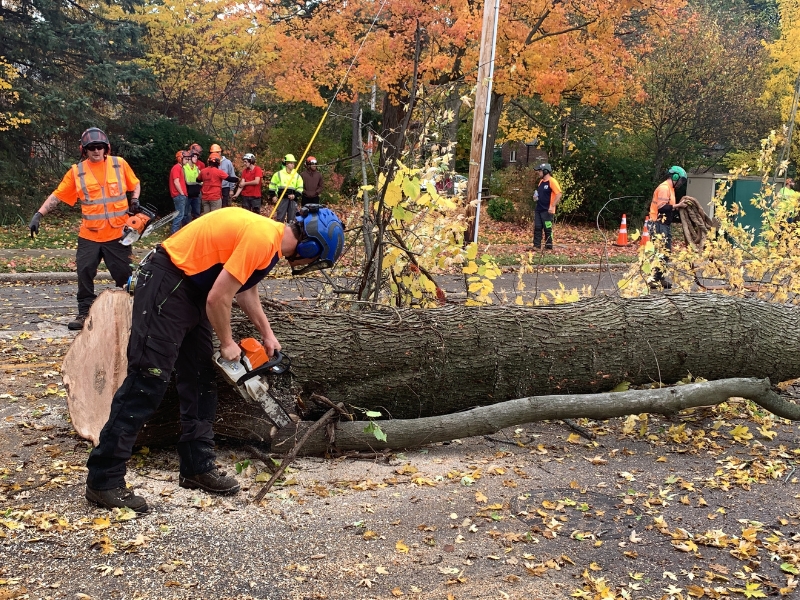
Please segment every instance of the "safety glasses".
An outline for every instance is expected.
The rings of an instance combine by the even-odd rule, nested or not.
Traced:
[[[330,260],[324,259],[318,259],[307,265],[303,265],[296,268],[292,266],[292,276],[302,275],[311,272],[330,268],[334,265]]]

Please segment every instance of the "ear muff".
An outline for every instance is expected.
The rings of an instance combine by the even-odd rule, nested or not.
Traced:
[[[296,248],[296,255],[302,258],[315,258],[319,257],[323,249],[320,243],[316,239],[307,238],[298,244]]]
[[[672,181],[675,183],[677,183],[681,177],[680,176],[678,173],[673,173],[672,176]]]

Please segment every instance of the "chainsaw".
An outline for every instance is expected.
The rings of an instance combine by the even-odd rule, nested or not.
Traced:
[[[174,211],[166,216],[154,221],[157,214],[155,206],[149,205],[141,205],[136,213],[128,217],[123,228],[123,236],[119,243],[125,246],[129,246],[140,239],[148,236],[157,229],[170,222],[178,215],[178,211]]]
[[[222,371],[226,378],[238,391],[245,400],[252,400],[261,405],[269,419],[276,427],[281,428],[293,422],[289,414],[273,397],[269,391],[269,385],[266,374],[278,375],[284,373],[291,365],[290,359],[277,350],[272,360],[268,358],[263,345],[253,338],[247,338],[240,341],[239,346],[242,350],[242,355],[238,361],[229,361],[222,358],[219,351],[214,354],[214,361]]]

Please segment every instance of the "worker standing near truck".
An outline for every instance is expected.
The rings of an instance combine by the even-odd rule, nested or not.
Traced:
[[[220,357],[227,361],[239,361],[240,349],[233,337],[230,320],[233,298],[260,333],[268,357],[282,349],[262,308],[257,285],[283,257],[288,261],[294,275],[331,267],[344,251],[344,231],[340,219],[329,209],[311,204],[286,225],[238,207],[224,208],[194,221],[166,240],[140,269],[135,288],[130,340],[127,349],[127,376],[113,397],[109,417],[88,460],[86,499],[108,509],[127,507],[139,513],[148,512],[147,501],[125,487],[126,466],[140,430],[161,404],[174,368],[179,401],[181,434],[177,446],[180,463],[179,485],[184,488],[199,489],[218,494],[234,494],[240,490],[237,478],[226,475],[216,467],[213,434],[217,402],[212,332],[218,337]]]

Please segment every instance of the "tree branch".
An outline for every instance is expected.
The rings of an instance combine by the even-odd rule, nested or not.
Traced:
[[[785,400],[772,390],[768,379],[734,378],[679,386],[668,388],[576,395],[554,395],[522,398],[442,416],[415,419],[379,421],[381,429],[386,433],[387,441],[383,443],[364,431],[363,421],[338,424],[336,448],[341,451],[415,447],[426,444],[474,436],[492,434],[507,427],[538,421],[574,418],[586,418],[601,420],[646,412],[661,414],[672,414],[688,408],[720,404],[735,396],[751,400],[777,416],[795,421],[800,420],[800,406]],[[311,454],[321,454],[327,447],[327,439],[318,434],[312,439],[306,439],[301,452]],[[299,422],[296,430],[290,426],[278,432],[273,442],[287,441],[314,425],[307,422]]]

